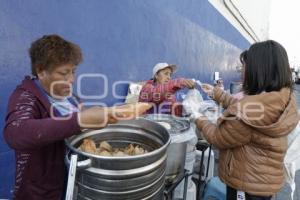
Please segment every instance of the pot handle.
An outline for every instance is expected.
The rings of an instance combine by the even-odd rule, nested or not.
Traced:
[[[85,169],[91,166],[91,162],[92,163],[90,158],[87,159],[82,161],[77,161],[76,168],[78,170]],[[71,152],[69,151],[68,151],[65,156],[65,162],[67,166],[70,166],[70,162],[71,162],[69,158]]]
[[[75,182],[76,173],[77,161],[78,156],[76,154],[72,154],[71,157],[71,159],[69,167],[68,179],[67,186],[66,195],[65,199],[68,200],[72,200],[73,198]]]

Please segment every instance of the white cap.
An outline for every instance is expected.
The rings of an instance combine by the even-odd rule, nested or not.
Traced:
[[[172,72],[172,73],[176,72],[177,68],[177,66],[172,64],[164,63],[157,63],[153,68],[153,77],[155,77],[156,73],[159,71],[168,67],[171,68]]]

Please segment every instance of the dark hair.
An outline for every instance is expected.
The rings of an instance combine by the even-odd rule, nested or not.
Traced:
[[[44,35],[43,37],[38,39],[32,43],[29,52],[31,60],[31,67],[33,75],[37,76],[37,69],[42,70],[51,70],[55,69],[58,65],[70,64],[77,65],[82,62],[82,55],[81,50],[79,46],[68,41],[57,35]]]
[[[243,51],[240,55],[240,62],[244,65],[245,65],[245,61],[247,58],[247,50]]]
[[[286,51],[282,45],[277,42],[272,40],[252,44],[249,50],[245,51],[240,55],[240,59],[243,64],[245,68],[244,74],[243,89],[245,94],[252,95],[258,94],[264,91],[267,92],[278,91],[285,87],[292,88],[292,80],[291,71],[289,65],[288,57]]]

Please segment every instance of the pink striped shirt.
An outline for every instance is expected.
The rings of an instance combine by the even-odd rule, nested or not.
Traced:
[[[139,100],[139,102],[151,102],[155,104],[158,109],[160,104],[164,104],[164,111],[162,111],[158,110],[158,113],[173,114],[177,116],[181,116],[182,114],[182,106],[177,104],[176,103],[176,98],[174,94],[176,91],[180,89],[185,87],[184,80],[183,78],[179,78],[168,81],[167,83],[162,84],[158,84],[156,83],[152,80],[147,81],[145,85],[143,87],[140,93]],[[154,110],[153,109],[148,112],[153,114]]]

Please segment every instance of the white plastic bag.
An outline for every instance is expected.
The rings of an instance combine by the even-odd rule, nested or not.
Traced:
[[[292,189],[291,195],[291,199],[293,200],[293,198],[295,190],[295,175],[297,170],[300,170],[300,122],[298,122],[298,124],[294,130],[288,135],[288,147],[284,160],[284,165],[286,182],[291,186],[291,191]]]
[[[197,113],[201,113],[205,115],[205,112],[210,108],[215,108],[217,107],[216,103],[212,100],[206,100],[204,101],[200,93],[197,89],[192,89],[190,90],[189,90],[185,98],[182,103],[183,105],[183,113],[184,115],[188,115]]]
[[[201,102],[203,102],[203,99],[200,93],[197,89],[193,89],[189,90],[185,98],[182,103],[183,105],[183,114],[185,115],[189,115],[193,113],[195,111],[199,111],[199,110],[201,106]]]
[[[142,88],[145,83],[146,82],[133,82],[129,84],[127,95],[125,101],[125,103],[137,103],[138,101],[140,92]]]

